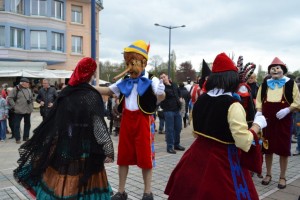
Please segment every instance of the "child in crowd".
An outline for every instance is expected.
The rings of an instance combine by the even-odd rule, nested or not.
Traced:
[[[0,141],[3,142],[4,142],[6,138],[7,124],[7,120],[6,120],[8,117],[8,107],[6,99],[1,95],[0,100]]]

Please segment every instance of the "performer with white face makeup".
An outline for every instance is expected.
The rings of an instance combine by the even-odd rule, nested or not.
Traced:
[[[298,87],[294,81],[284,75],[288,72],[286,65],[279,58],[275,57],[271,64],[268,67],[268,72],[271,76],[271,78],[266,80],[259,88],[256,101],[257,116],[263,114],[267,119],[268,126],[263,131],[263,135],[268,141],[268,149],[262,148],[265,155],[267,173],[265,177],[262,181],[262,185],[267,185],[271,182],[272,176],[272,162],[274,153],[280,156],[280,172],[278,186],[279,189],[284,189],[286,186],[286,176],[285,178],[288,162],[288,156],[290,156],[291,139],[292,111],[300,108],[300,100]]]

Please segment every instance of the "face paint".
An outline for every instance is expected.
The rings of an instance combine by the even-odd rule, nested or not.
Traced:
[[[271,75],[273,79],[281,79],[283,76],[283,71],[280,65],[275,66],[270,68],[270,75]]]

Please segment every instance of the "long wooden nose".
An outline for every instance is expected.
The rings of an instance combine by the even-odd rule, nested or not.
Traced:
[[[127,68],[122,72],[113,78],[113,81],[115,81],[125,75],[131,68],[132,67],[129,67]]]

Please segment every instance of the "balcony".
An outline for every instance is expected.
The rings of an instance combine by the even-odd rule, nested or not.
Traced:
[[[25,61],[42,62],[46,62],[48,65],[60,63],[63,63],[67,61],[67,58],[66,53],[61,52],[45,51],[31,50],[27,50],[11,48],[1,48],[0,51],[0,61]]]
[[[96,0],[96,4],[102,9],[103,9],[103,0]]]

